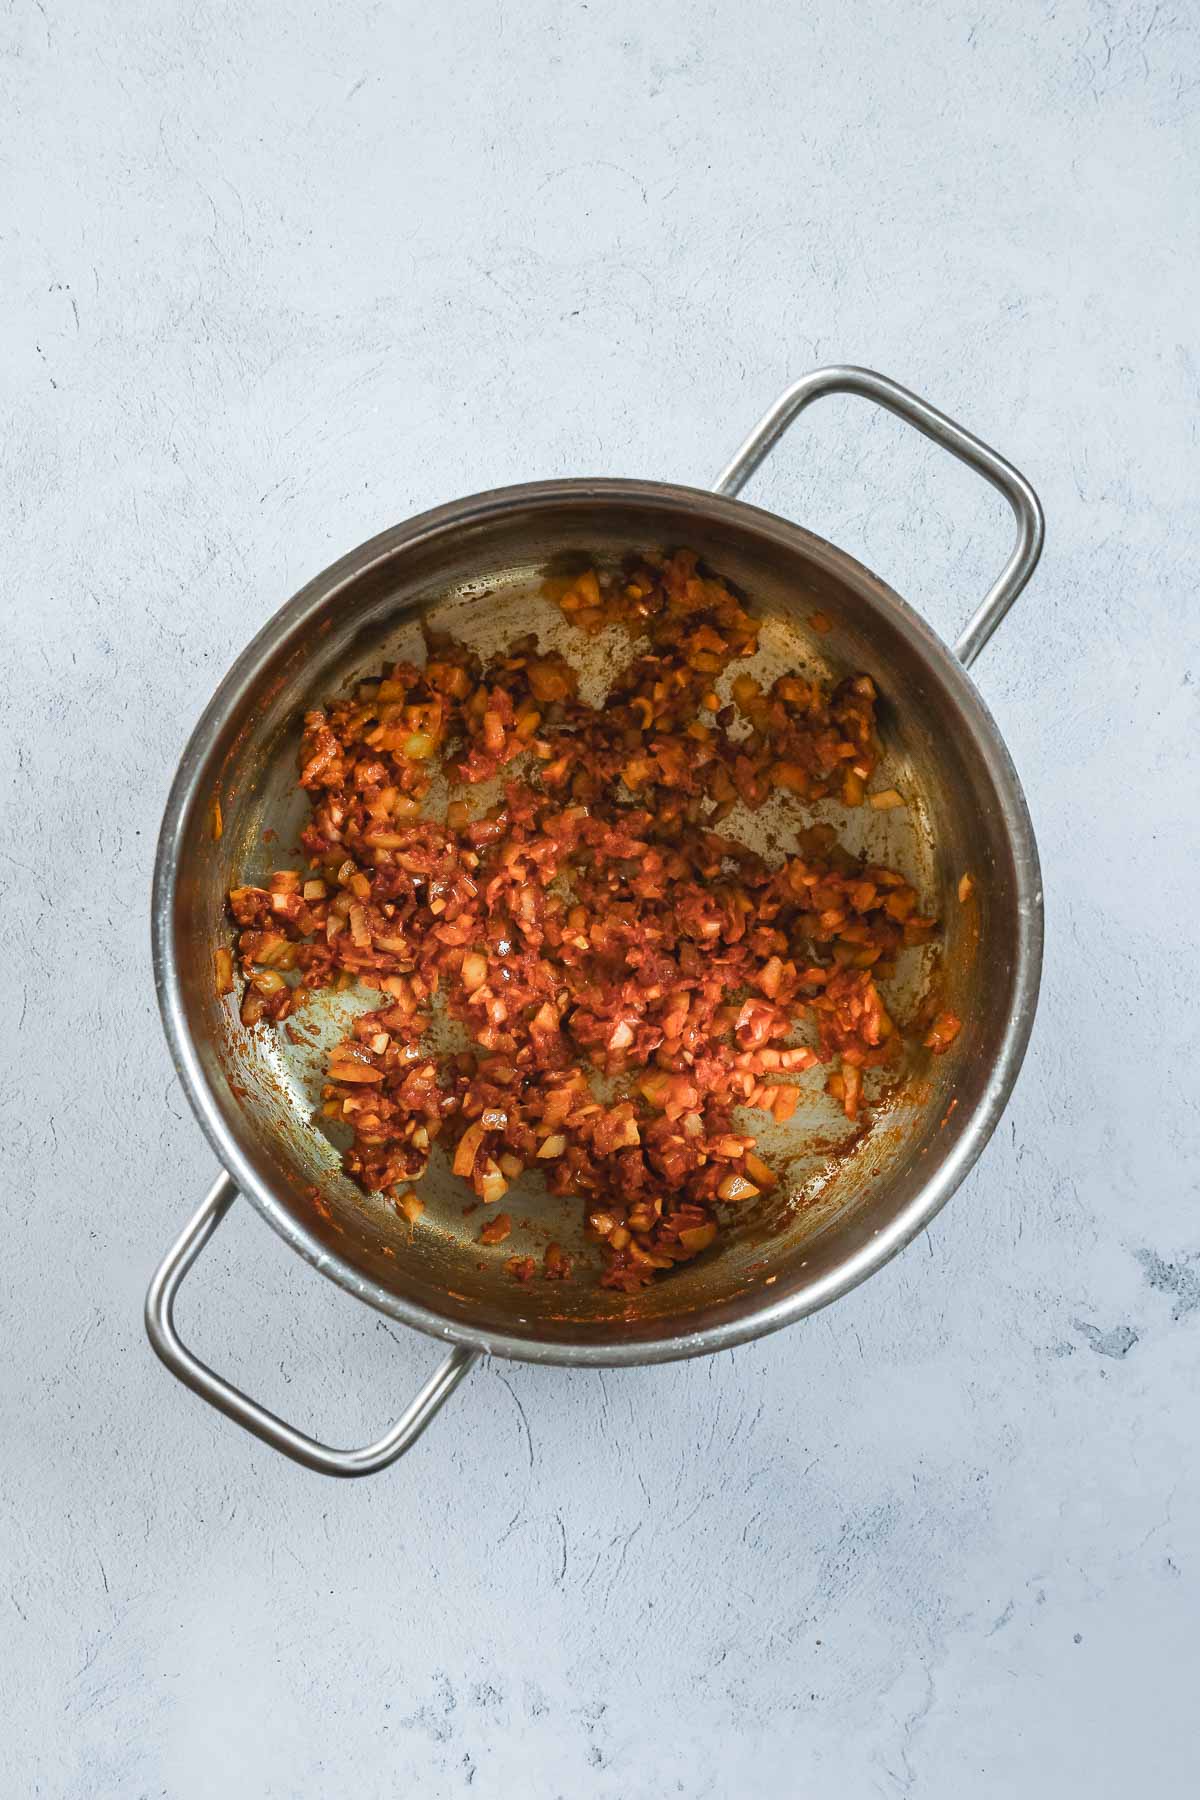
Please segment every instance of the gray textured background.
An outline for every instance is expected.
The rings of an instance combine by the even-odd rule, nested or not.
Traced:
[[[666,4],[130,4],[9,0],[0,29],[3,708],[0,876],[5,934],[0,1405],[0,1789],[15,1796],[318,1796],[825,1797],[1194,1794],[1200,1534],[1197,1034],[1197,228],[1200,223],[1200,15],[1192,3]],[[361,1486],[324,1484],[251,1443],[168,1380],[141,1336],[144,1282],[214,1172],[162,1046],[148,968],[147,887],[158,814],[184,738],[225,665],[288,593],[346,547],[425,505],[511,479],[603,472],[705,481],[790,376],[837,358],[869,362],[918,389],[1009,453],[1043,494],[1050,538],[1035,585],[976,669],[1025,781],[1045,861],[1049,943],[1041,1013],[1019,1091],[980,1167],[930,1233],[866,1287],[807,1325],[705,1363],[603,1375],[495,1365],[477,1371],[407,1462]],[[754,497],[843,542],[953,633],[1000,564],[1010,531],[996,497],[893,422],[840,400],[811,413],[759,480]],[[239,1208],[187,1292],[182,1321],[199,1348],[266,1399],[341,1442],[380,1428],[435,1356],[324,1284]]]

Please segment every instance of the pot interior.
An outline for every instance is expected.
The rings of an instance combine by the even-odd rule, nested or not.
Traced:
[[[842,1292],[915,1233],[948,1195],[985,1141],[1015,1075],[1031,1016],[1041,913],[1032,840],[1012,767],[976,694],[927,627],[868,573],[828,545],[754,508],[688,490],[577,481],[484,496],[385,535],[318,579],[266,628],[228,677],[193,739],[167,813],[156,902],[156,948],[163,1009],[188,1091],[229,1168],[260,1209],[306,1255],[365,1298],[414,1325],[517,1355],[619,1362],[688,1354],[782,1323]],[[724,827],[777,860],[790,850],[797,825],[827,818],[847,845],[904,871],[945,926],[937,948],[907,951],[887,997],[902,1022],[934,991],[965,1020],[959,1039],[942,1058],[911,1046],[862,1127],[851,1128],[823,1089],[824,1068],[803,1076],[801,1108],[787,1126],[763,1126],[764,1113],[745,1114],[781,1187],[735,1212],[711,1249],[632,1297],[599,1287],[600,1254],[583,1232],[583,1203],[549,1197],[536,1174],[522,1176],[503,1201],[515,1224],[510,1241],[490,1250],[477,1243],[483,1215],[438,1151],[419,1187],[427,1209],[414,1229],[384,1196],[366,1196],[340,1172],[339,1143],[318,1117],[323,1049],[343,1035],[352,1012],[379,1003],[374,994],[317,994],[296,1021],[318,1044],[266,1025],[248,1032],[214,986],[214,950],[233,941],[224,901],[230,885],[263,881],[274,867],[304,867],[295,845],[308,803],[295,784],[301,714],[395,658],[423,659],[422,618],[489,653],[529,630],[582,669],[584,693],[594,699],[631,650],[619,632],[584,640],[539,592],[545,577],[589,563],[612,567],[632,552],[687,546],[748,598],[764,622],[752,674],[870,672],[881,693],[882,775],[909,803],[888,813],[778,795],[756,816],[739,809]],[[571,1281],[516,1283],[503,1267],[510,1254],[540,1254],[554,1240],[574,1257]],[[219,798],[224,831],[214,838],[211,809]],[[826,634],[808,624],[815,611],[833,624]]]

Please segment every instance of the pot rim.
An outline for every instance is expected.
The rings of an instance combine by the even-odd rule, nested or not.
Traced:
[[[277,1233],[310,1264],[355,1297],[430,1337],[521,1362],[600,1367],[648,1365],[713,1353],[782,1329],[848,1293],[902,1250],[941,1210],[978,1159],[1005,1108],[1024,1058],[1036,1010],[1043,952],[1043,899],[1037,846],[1025,798],[1004,739],[966,668],[914,608],[856,558],[805,528],[750,503],[682,484],[611,478],[574,478],[518,484],[485,491],[433,508],[362,543],[310,580],[265,623],[230,667],[188,738],[168,795],[156,849],[152,895],[152,958],[158,1002],[171,1057],[190,1105],[221,1166]],[[513,1333],[484,1333],[397,1296],[343,1261],[282,1205],[228,1132],[198,1056],[183,1008],[172,926],[181,848],[210,746],[281,641],[362,576],[401,550],[532,505],[552,507],[591,500],[703,507],[710,518],[744,526],[749,516],[758,532],[879,604],[951,687],[980,745],[998,792],[1003,831],[1010,844],[1015,874],[1016,943],[1012,1006],[982,1098],[960,1124],[957,1142],[910,1203],[869,1241],[824,1276],[741,1317],[653,1342],[545,1343]]]

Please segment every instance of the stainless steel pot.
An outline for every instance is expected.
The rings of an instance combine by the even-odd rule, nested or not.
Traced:
[[[373,1473],[407,1450],[479,1355],[592,1366],[649,1363],[713,1352],[792,1323],[843,1294],[885,1263],[934,1217],[975,1161],[1007,1104],[1036,1010],[1042,946],[1042,898],[1035,840],[1017,777],[998,731],[966,671],[1033,572],[1043,542],[1040,503],[1024,478],[996,453],[917,397],[869,370],[832,367],[809,375],[782,395],[719,478],[714,492],[648,482],[582,479],[523,485],[467,498],[396,527],[355,550],[309,584],[261,630],[222,682],[190,739],[166,805],[153,884],[153,956],[161,1014],[179,1077],[224,1172],[163,1262],[149,1290],[145,1320],[155,1352],[184,1383],[251,1432],[312,1469],[343,1476]],[[857,1143],[838,1143],[834,1111],[817,1086],[771,1155],[786,1156],[791,1177],[699,1258],[632,1299],[591,1282],[517,1284],[480,1251],[462,1215],[462,1190],[432,1167],[422,1189],[429,1210],[413,1233],[380,1197],[365,1196],[341,1174],[338,1152],[312,1121],[321,1054],[276,1032],[241,1028],[233,1001],[216,995],[212,954],[229,936],[224,897],[232,881],[260,878],[281,856],[262,845],[266,825],[287,845],[304,809],[295,785],[295,750],[302,711],[389,658],[419,652],[419,620],[429,615],[486,651],[535,626],[545,639],[561,627],[537,592],[544,575],[579,557],[612,564],[633,549],[687,545],[748,594],[764,617],[760,659],[768,674],[794,667],[870,671],[886,703],[880,726],[905,811],[840,815],[839,828],[913,872],[946,923],[936,978],[966,1025],[949,1054],[935,1060],[919,1049]],[[829,542],[733,498],[782,433],[811,400],[833,392],[860,395],[896,414],[985,476],[1011,504],[1019,531],[1012,557],[951,652],[889,587]],[[341,1452],[309,1438],[231,1386],[184,1347],[172,1320],[178,1285],[240,1192],[314,1267],[387,1315],[452,1345],[449,1355],[394,1427],[369,1448]],[[564,1203],[514,1192],[529,1230],[570,1242]],[[334,1039],[345,1030],[345,994],[306,1011]],[[833,624],[818,638],[804,623],[817,607]],[[213,836],[213,801],[220,800],[225,830]],[[910,987],[930,979],[929,967],[909,970]],[[957,896],[962,874],[973,877],[965,904]]]

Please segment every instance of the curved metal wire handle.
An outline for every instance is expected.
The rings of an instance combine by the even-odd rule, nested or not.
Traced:
[[[1016,544],[999,577],[953,646],[956,656],[969,668],[1033,574],[1042,550],[1045,521],[1037,495],[1019,471],[986,444],[918,396],[873,370],[851,366],[832,366],[809,373],[786,390],[756,426],[714,484],[716,492],[735,496],[800,413],[814,400],[830,394],[845,393],[867,398],[900,418],[979,473],[1002,493],[1015,515],[1018,530]]]
[[[430,1378],[393,1427],[377,1441],[360,1449],[340,1451],[304,1434],[227,1382],[187,1349],[178,1334],[173,1317],[174,1302],[181,1283],[238,1196],[238,1189],[228,1175],[222,1175],[161,1263],[148,1291],[145,1309],[146,1328],[152,1346],[166,1367],[184,1384],[240,1426],[285,1455],[315,1471],[336,1477],[357,1477],[376,1473],[395,1461],[413,1445],[479,1357],[479,1352],[458,1345]]]

